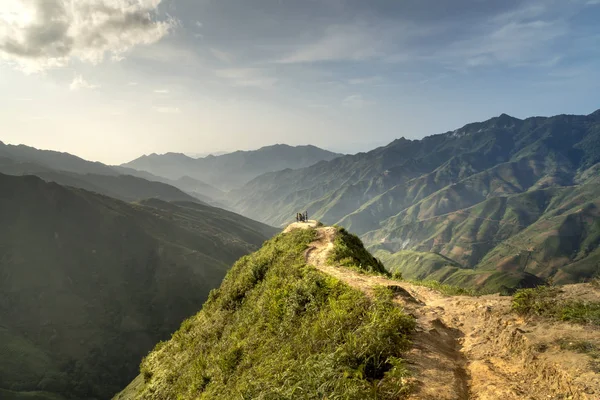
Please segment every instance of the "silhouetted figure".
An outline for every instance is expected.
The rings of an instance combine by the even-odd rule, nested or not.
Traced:
[[[305,211],[304,216],[305,221],[308,221],[308,213],[309,212]]]

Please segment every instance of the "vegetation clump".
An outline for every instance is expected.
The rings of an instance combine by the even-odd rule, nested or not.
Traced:
[[[600,303],[594,302],[575,300],[563,299],[559,296],[560,292],[559,288],[551,286],[540,286],[535,288],[518,290],[513,297],[512,306],[512,310],[522,315],[534,315],[576,323],[585,324],[600,325]]]
[[[475,296],[479,294],[479,293],[473,290],[463,288],[456,286],[440,283],[439,281],[431,280],[421,280],[423,281],[415,280],[409,280],[408,282],[414,285],[426,287],[433,289],[443,294],[451,296],[461,295],[470,296]]]
[[[327,261],[332,265],[339,265],[363,272],[374,274],[390,276],[389,272],[385,268],[382,262],[365,249],[363,243],[359,237],[350,233],[345,229],[341,227],[337,227],[338,231],[334,242],[334,246]]]
[[[295,230],[270,239],[259,251],[239,260],[227,275],[220,288],[212,291],[202,310],[195,316],[187,320],[168,342],[162,344],[144,359],[140,367],[146,381],[141,388],[120,394],[118,399],[324,399],[396,399],[409,390],[408,373],[401,355],[411,346],[408,337],[415,327],[414,319],[392,303],[393,293],[389,290],[378,290],[373,299],[333,278],[323,274],[305,263],[303,252],[315,238],[315,230]]]

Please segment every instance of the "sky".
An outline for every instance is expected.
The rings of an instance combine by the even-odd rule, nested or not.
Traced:
[[[345,153],[364,152],[400,137],[417,139],[505,113],[520,118],[561,114],[589,114],[600,107],[600,0],[127,0],[0,0],[0,141],[68,152],[92,160],[118,165],[144,154],[174,152],[201,154],[255,148],[276,143],[309,144]]]

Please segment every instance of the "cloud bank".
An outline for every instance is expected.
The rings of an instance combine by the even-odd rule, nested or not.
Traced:
[[[162,0],[1,0],[0,5],[0,57],[27,73],[40,72],[53,67],[65,66],[73,59],[96,64],[108,57],[119,61],[128,50],[137,45],[154,43],[169,33],[176,24],[172,19],[158,20],[157,9]]]

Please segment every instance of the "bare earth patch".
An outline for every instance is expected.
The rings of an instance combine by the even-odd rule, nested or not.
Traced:
[[[381,277],[361,274],[352,270],[327,264],[327,257],[332,248],[337,230],[332,227],[317,228],[317,221],[291,224],[286,230],[316,228],[319,236],[306,251],[307,263],[370,296],[377,285],[390,286],[397,294],[395,302],[417,320],[417,330],[413,338],[414,347],[406,356],[415,376],[415,391],[409,398],[445,400],[464,399],[492,400],[543,399],[600,399],[600,376],[593,367],[589,355],[562,349],[557,343],[566,340],[588,342],[600,347],[600,331],[597,327],[576,325],[539,319],[523,319],[510,311],[511,298],[492,295],[476,297],[443,295],[431,289]],[[586,299],[600,299],[600,291],[588,284],[565,286],[564,296]]]

